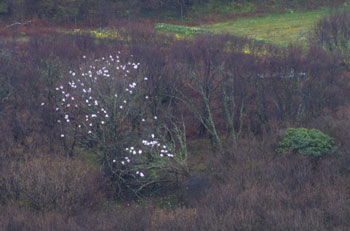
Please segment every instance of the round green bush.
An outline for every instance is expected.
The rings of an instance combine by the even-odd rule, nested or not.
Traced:
[[[293,152],[301,154],[307,156],[314,156],[318,157],[326,154],[330,154],[335,152],[336,148],[334,145],[334,139],[330,137],[322,132],[316,129],[296,128],[288,128],[284,135],[283,140],[279,143],[277,151],[283,154],[287,154]]]

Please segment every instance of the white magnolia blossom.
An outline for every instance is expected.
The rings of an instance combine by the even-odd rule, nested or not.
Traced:
[[[69,79],[67,82],[69,87],[65,88],[63,84],[56,88],[57,92],[62,94],[60,98],[59,107],[56,107],[56,111],[62,116],[67,123],[62,124],[63,128],[70,128],[77,129],[84,138],[84,134],[91,139],[95,135],[98,139],[101,133],[99,129],[110,129],[109,126],[100,126],[105,124],[112,125],[118,121],[119,115],[128,116],[129,110],[133,105],[134,99],[138,97],[149,99],[148,95],[137,94],[142,86],[143,82],[149,80],[148,76],[140,79],[132,78],[132,73],[139,68],[140,63],[128,62],[125,66],[118,55],[114,57],[110,55],[99,59],[95,59],[95,63],[82,67],[77,71],[69,71]],[[119,162],[123,165],[130,163],[144,153],[164,157],[174,157],[170,149],[159,140],[157,140],[155,134],[151,134],[151,140],[135,141],[132,146],[125,148],[126,157]],[[111,90],[105,91],[111,94],[105,98],[100,96],[102,90],[94,88],[100,84],[99,80],[104,80],[109,82],[115,80],[122,84],[115,88],[111,84]],[[147,121],[150,123],[143,123],[143,126],[152,125],[153,120],[146,116],[140,119],[141,123]],[[137,170],[135,174],[144,177],[145,173]],[[115,104],[114,108],[109,107],[110,99]],[[117,162],[119,157],[112,160],[113,164]],[[154,121],[158,119],[158,116],[153,116]],[[118,107],[124,111],[114,110]],[[60,137],[66,137],[63,132]],[[113,168],[118,168],[118,165],[113,165]],[[88,59],[84,54],[83,59]],[[56,121],[61,123],[61,118]],[[41,106],[46,105],[42,101]],[[97,126],[93,127],[94,122]],[[94,133],[93,135],[88,135]]]

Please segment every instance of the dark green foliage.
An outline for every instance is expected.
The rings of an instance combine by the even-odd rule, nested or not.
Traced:
[[[44,18],[56,23],[66,23],[87,22],[95,24],[101,24],[117,18],[122,18],[133,19],[140,16],[163,17],[171,16],[177,18],[191,17],[194,15],[205,15],[209,13],[219,14],[221,13],[226,15],[238,13],[251,13],[263,9],[270,11],[283,11],[294,9],[312,9],[329,3],[329,0],[294,0],[292,1],[280,0],[187,0],[89,0],[0,0],[0,15],[16,19],[22,19],[34,17]],[[336,4],[344,0],[333,0],[331,4]]]
[[[0,14],[7,13],[8,11],[8,5],[4,2],[0,2]]]
[[[278,148],[278,152],[285,154],[292,152],[295,152],[307,156],[313,156],[317,157],[322,156],[326,154],[332,154],[337,149],[334,145],[334,139],[328,136],[322,132],[316,129],[296,128],[288,128],[284,135],[283,140],[279,144]]]

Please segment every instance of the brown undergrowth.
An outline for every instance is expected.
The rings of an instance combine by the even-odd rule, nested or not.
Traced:
[[[171,37],[156,34],[151,28],[137,24],[124,29],[124,33],[132,33],[132,39],[123,41],[98,40],[87,35],[56,34],[30,36],[28,42],[2,41],[0,57],[0,174],[0,230],[204,230],[349,230],[350,187],[349,152],[349,108],[348,104],[350,81],[345,77],[340,54],[332,54],[317,46],[312,46],[307,51],[295,46],[283,49],[232,36],[218,36],[204,35],[189,41],[178,41]],[[145,191],[142,200],[116,198],[116,188],[110,183],[111,175],[101,170],[104,163],[97,162],[70,139],[61,140],[61,130],[55,110],[57,95],[55,88],[58,81],[64,79],[70,69],[79,66],[85,55],[94,58],[119,51],[132,56],[141,64],[138,74],[149,78],[150,110],[171,118],[183,118],[186,127],[190,168],[180,176],[169,175],[168,181],[160,187]],[[284,130],[289,127],[316,128],[333,137],[339,147],[337,154],[316,159],[294,154],[283,156],[277,154],[276,149]],[[154,199],[176,197],[176,202],[168,206],[145,205],[146,195]],[[249,46],[251,54],[242,52],[242,46]]]

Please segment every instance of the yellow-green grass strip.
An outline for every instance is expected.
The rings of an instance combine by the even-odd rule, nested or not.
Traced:
[[[307,37],[311,32],[318,21],[330,12],[330,8],[325,7],[317,10],[305,12],[297,12],[291,11],[281,14],[271,14],[264,16],[258,16],[243,18],[239,18],[212,24],[207,24],[195,27],[185,26],[181,26],[166,24],[156,24],[156,30],[169,33],[181,34],[187,36],[191,36],[202,33],[208,32],[216,34],[222,34],[227,33],[250,38],[264,42],[282,46],[286,46],[291,43],[296,42],[304,43],[307,41]]]

